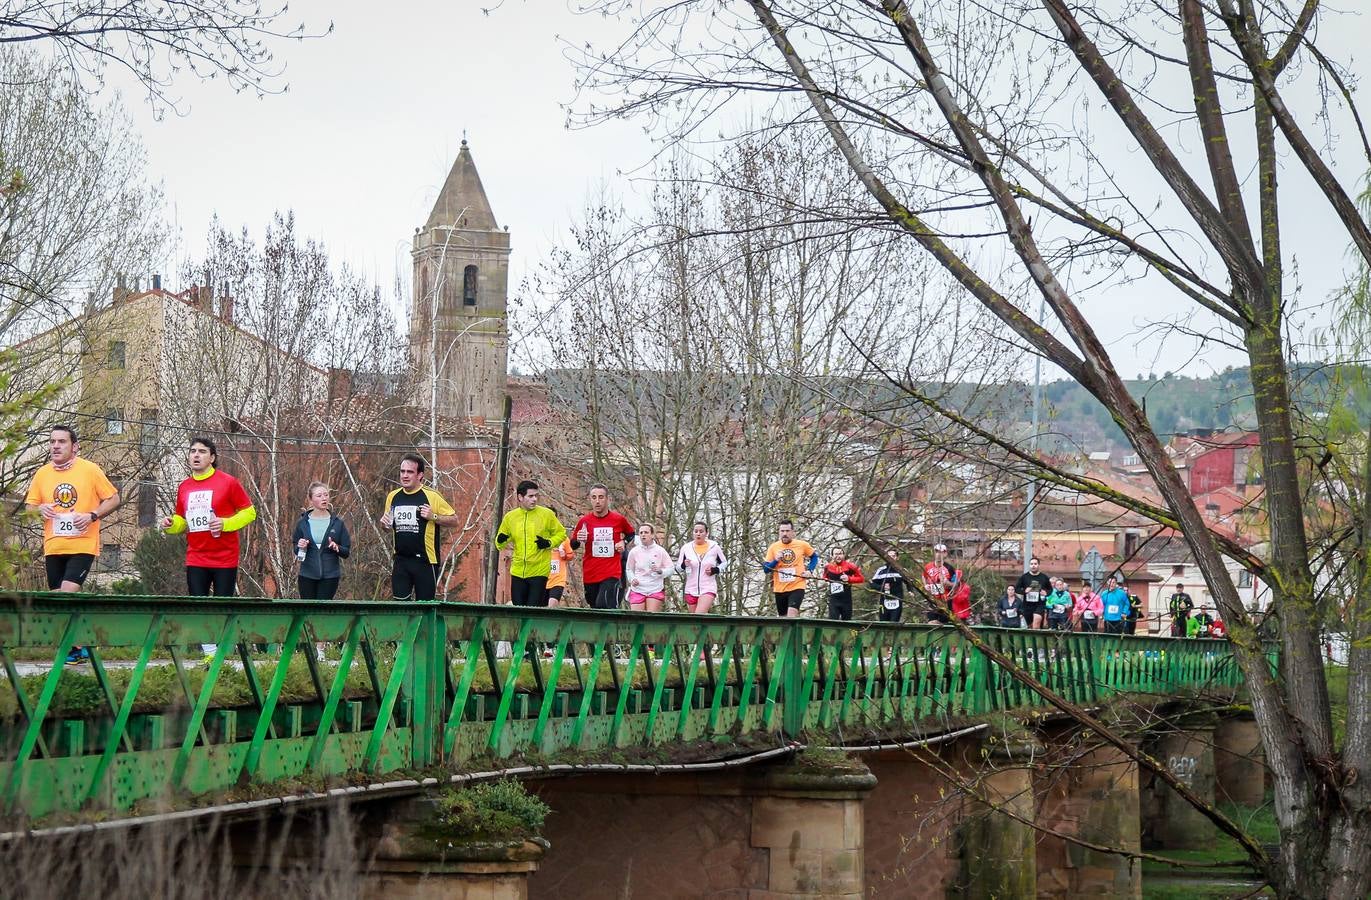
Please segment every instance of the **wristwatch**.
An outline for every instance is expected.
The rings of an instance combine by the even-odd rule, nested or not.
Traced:
[[[94,522],[99,520],[99,515],[98,511],[92,511],[90,514],[90,521]]]

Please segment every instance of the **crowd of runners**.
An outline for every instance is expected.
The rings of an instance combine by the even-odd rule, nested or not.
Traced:
[[[539,484],[527,479],[516,486],[516,504],[497,525],[495,546],[509,555],[509,598],[516,607],[555,607],[563,602],[570,568],[578,561],[588,608],[659,612],[667,603],[667,579],[678,579],[688,612],[710,614],[718,597],[718,577],[731,563],[703,520],[693,523],[689,539],[673,553],[652,523],[636,525],[612,508],[608,487],[594,484],[588,494],[589,509],[568,531],[553,508],[539,503]],[[911,589],[893,552],[887,551],[869,579],[840,546],[829,549],[827,563],[789,520],[777,523],[777,538],[753,564],[767,575],[778,616],[799,617],[811,581],[824,587],[828,619],[852,620],[855,590],[875,600],[880,622],[902,622],[906,600],[918,592],[924,619],[930,623],[973,622],[972,587],[940,542],[933,547],[933,559],[916,572],[919,583]],[[100,523],[121,503],[118,492],[98,465],[80,457],[76,432],[61,424],[51,429],[48,462],[36,472],[25,500],[43,519],[45,567],[50,591],[80,591],[100,551]],[[160,521],[165,534],[186,534],[185,573],[188,596],[234,596],[240,553],[239,532],[257,519],[256,510],[239,480],[216,468],[217,448],[212,438],[193,437],[187,447],[188,477],[179,485],[173,510]],[[1134,634],[1143,608],[1138,598],[1129,594],[1118,574],[1109,575],[1102,589],[1083,581],[1073,593],[1065,579],[1044,574],[1036,556],[1015,583],[1007,585],[993,611],[974,623],[1016,628]],[[400,486],[386,494],[376,521],[392,533],[392,595],[397,599],[433,600],[437,592],[443,526],[456,526],[461,519],[446,498],[425,484],[426,463],[419,454],[405,454],[397,467]],[[298,561],[297,595],[304,599],[333,599],[353,543],[348,527],[332,508],[329,486],[316,480],[307,487],[307,504],[291,537]],[[1223,625],[1178,585],[1170,601],[1173,636],[1223,636]]]

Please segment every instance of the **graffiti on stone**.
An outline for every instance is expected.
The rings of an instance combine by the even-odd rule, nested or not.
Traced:
[[[1195,775],[1198,768],[1197,758],[1190,756],[1171,755],[1168,759],[1167,768],[1177,780],[1188,787],[1193,788]]]

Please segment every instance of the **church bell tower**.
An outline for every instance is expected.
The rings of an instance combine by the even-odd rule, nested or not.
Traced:
[[[500,420],[507,375],[507,301],[510,236],[498,226],[465,139],[424,226],[416,230],[413,242],[413,292],[409,344],[417,375],[416,402],[424,408],[433,403],[439,416],[492,422]]]

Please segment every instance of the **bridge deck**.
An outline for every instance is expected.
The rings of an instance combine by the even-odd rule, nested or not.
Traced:
[[[809,620],[534,609],[447,603],[273,601],[29,594],[0,599],[0,810],[38,817],[90,808],[127,812],[140,803],[275,782],[318,783],[324,779],[441,768],[458,771],[479,761],[599,751],[659,759],[665,746],[728,740],[763,741],[823,732],[851,736],[926,734],[955,721],[1044,703],[948,628]],[[983,629],[986,639],[1073,702],[1090,704],[1120,692],[1165,694],[1234,687],[1242,680],[1225,641]],[[73,645],[91,648],[89,668],[62,665]],[[201,643],[218,645],[208,664],[185,662]],[[25,676],[20,667],[41,655],[47,664]]]

